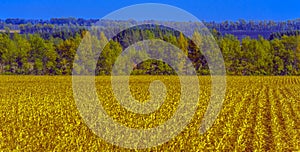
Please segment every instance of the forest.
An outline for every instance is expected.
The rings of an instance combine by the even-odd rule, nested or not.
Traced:
[[[84,73],[85,70],[73,63],[77,49],[85,36],[89,36],[88,27],[94,24],[98,20],[89,20],[70,18],[52,19],[47,21],[39,20],[32,20],[12,19],[0,20],[0,29],[2,29],[0,35],[0,74],[15,75],[71,75],[73,67],[78,73]],[[295,20],[284,22],[263,21],[257,22],[241,20],[237,22],[224,22],[220,23],[208,22],[203,22],[211,31],[222,53],[225,63],[226,71],[228,75],[300,75],[300,24],[299,20]],[[119,35],[109,40],[110,34],[108,31],[101,32],[95,37],[90,38],[96,43],[108,43],[103,50],[98,60],[97,66],[95,70],[97,75],[110,75],[114,63],[116,59],[125,48],[129,46],[128,41],[132,41],[132,38],[139,39],[160,39],[170,43],[185,51],[186,55],[191,59],[198,75],[208,75],[210,72],[205,57],[201,54],[192,54],[199,48],[195,48],[192,41],[180,32],[168,29],[148,28],[137,28],[124,31]],[[172,75],[176,74],[172,68],[164,62],[149,60],[133,66],[132,75]],[[119,26],[123,24],[133,24],[138,21],[131,20],[126,21],[111,21],[101,22],[103,27],[110,27]],[[233,35],[238,31],[243,31],[244,35]],[[258,33],[254,37],[250,34],[254,32]],[[189,27],[190,23],[181,23]],[[194,36],[200,34],[195,31]],[[268,32],[267,36],[262,33]],[[175,64],[184,64],[179,62]]]

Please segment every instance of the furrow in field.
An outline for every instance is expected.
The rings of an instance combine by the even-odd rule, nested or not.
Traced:
[[[238,90],[231,90],[234,92],[230,92],[233,94],[235,91],[239,97],[240,100],[233,101],[229,103],[231,111],[230,110],[227,114],[228,116],[226,120],[227,120],[224,126],[223,127],[223,136],[220,142],[217,147],[222,146],[224,146],[220,149],[233,149],[238,146],[240,150],[244,148],[239,147],[243,145],[236,145],[236,142],[235,142],[239,135],[242,128],[242,123],[245,119],[246,115],[245,111],[247,111],[247,105],[252,104],[252,99],[251,101],[252,96],[249,92],[245,90],[239,92],[238,88],[235,88]],[[221,144],[223,143],[228,143],[226,144]]]
[[[250,90],[248,90],[243,87],[235,85],[232,85],[237,82],[230,79],[228,88],[226,93],[226,97],[221,111],[220,114],[212,127],[208,132],[206,136],[207,138],[205,139],[207,144],[207,147],[214,147],[210,149],[221,150],[226,150],[234,148],[234,141],[238,133],[237,132],[239,125],[240,121],[243,117],[243,110],[244,112],[247,103],[245,103],[251,99],[250,93],[246,93]],[[240,90],[243,89],[243,91]]]
[[[250,88],[247,89],[250,89],[252,91],[251,94],[252,98],[250,98],[249,103],[246,103],[245,101],[244,107],[245,105],[245,109],[243,117],[242,116],[243,119],[238,130],[238,136],[236,136],[235,143],[235,150],[238,151],[253,151],[252,142],[254,135],[253,129],[252,129],[255,125],[255,121],[257,113],[256,109],[258,104],[257,103],[258,99],[257,96],[263,92],[258,91],[260,90],[253,89],[253,87]]]
[[[268,93],[267,97],[268,95],[271,105],[271,118],[272,122],[271,125],[273,133],[273,137],[275,149],[277,151],[284,151],[289,147],[288,142],[288,136],[286,131],[286,127],[284,123],[284,119],[281,112],[282,110],[282,106],[279,100],[282,100],[282,97],[279,91],[280,88],[276,88],[274,89],[269,89]]]
[[[266,102],[263,102],[263,100],[259,100],[264,103],[263,110],[264,108],[263,112],[264,116],[263,118],[264,118],[263,124],[264,122],[264,126],[267,132],[267,134],[265,134],[266,148],[265,150],[270,151],[268,150],[273,150],[274,146],[273,137],[272,139],[273,134],[271,126],[272,121],[271,120],[271,105],[270,100],[267,100],[267,96],[269,96],[265,93],[264,92],[263,96],[259,97],[259,99],[265,99]],[[267,92],[270,88],[271,87],[267,87],[265,91]]]
[[[300,150],[300,126],[300,122],[294,114],[291,105],[290,101],[286,100],[288,95],[284,93],[284,91],[281,92],[282,96],[282,98],[283,99],[279,100],[280,105],[282,105],[281,111],[283,118],[283,124],[285,125],[285,129],[287,137],[287,142],[288,140],[289,146],[285,149],[293,151]]]
[[[259,99],[258,104],[258,114],[256,118],[256,124],[254,128],[254,133],[255,133],[254,137],[253,144],[254,149],[256,149],[260,151],[268,151],[273,150],[273,146],[272,133],[271,127],[270,108],[270,104],[268,100],[266,98],[266,92],[269,88],[269,87],[264,85],[262,91],[261,89],[262,94],[259,94],[258,99]]]

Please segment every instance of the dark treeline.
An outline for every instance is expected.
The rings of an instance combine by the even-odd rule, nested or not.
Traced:
[[[271,33],[271,34],[269,39],[272,40],[278,38],[276,39],[280,39],[284,36],[296,36],[300,35],[300,30],[296,30],[294,31],[292,30],[290,31],[277,32]]]
[[[260,31],[277,31],[296,30],[300,30],[300,19],[291,20],[283,21],[278,21],[278,22],[270,20],[258,21],[254,21],[252,20],[248,21],[241,19],[237,21],[210,22],[203,21],[204,24],[210,29],[216,29],[219,31],[245,30]],[[74,18],[71,17],[67,18],[52,18],[49,20],[42,20],[26,19],[10,18],[3,20],[0,19],[0,29],[2,29],[6,26],[13,25],[22,25],[29,24],[34,25],[39,24],[43,25],[46,24],[61,25],[65,25],[72,26],[70,25],[81,26],[91,26],[95,24],[95,23],[100,20],[94,19],[90,19]],[[109,20],[105,20],[107,21],[101,23],[108,25],[112,25],[116,23],[120,24],[120,22],[125,22],[129,24],[134,24],[140,21],[130,20],[125,21]]]
[[[98,75],[110,75],[115,60],[120,54],[124,48],[130,45],[130,41],[137,41],[142,37],[143,39],[160,39],[168,42],[178,47],[186,53],[190,59],[193,61],[196,70],[199,75],[206,75],[210,73],[204,57],[200,54],[192,54],[198,49],[193,46],[193,43],[181,33],[164,29],[131,29],[127,31],[123,31],[121,35],[118,35],[122,37],[116,37],[111,40],[110,41],[107,39],[107,36],[103,32],[100,33],[96,37],[90,35],[89,32],[82,30],[74,34],[69,34],[68,38],[63,38],[60,36],[50,35],[48,38],[44,38],[42,34],[19,34],[19,33],[2,32],[0,35],[0,74],[69,75],[72,73],[74,57],[81,42],[84,36],[89,36],[95,43],[104,44],[109,41],[108,45],[104,49],[98,61],[96,72]],[[228,75],[300,75],[300,35],[295,35],[288,36],[287,35],[283,35],[278,38],[276,37],[271,40],[260,37],[258,39],[251,39],[249,36],[243,39],[241,41],[236,37],[232,35],[223,36],[215,30],[212,30],[213,35],[214,35],[222,53],[225,61],[226,70]],[[175,74],[173,68],[166,64],[160,61],[151,61],[151,60],[145,62],[133,65],[130,68],[134,69],[132,74]],[[74,64],[74,68],[78,73],[84,73],[86,70]],[[174,63],[183,70],[186,64],[179,61]],[[201,41],[201,37],[197,36],[199,33],[195,30],[193,38],[196,38],[196,41]],[[167,57],[176,57],[177,54],[169,53],[170,56]]]
[[[89,19],[75,18],[69,17],[71,18],[52,18],[48,20],[21,19],[15,18],[10,18],[3,20],[0,19],[0,30],[10,29],[11,30],[20,30],[20,34],[33,34],[38,33],[45,39],[49,38],[49,34],[55,34],[61,38],[66,39],[70,38],[70,34],[69,36],[68,33],[75,33],[84,28],[86,29],[96,24],[97,22],[97,26],[110,27],[114,28],[121,25],[125,25],[129,26],[133,25],[137,23],[145,23],[148,21],[122,20],[103,20],[99,23],[97,19]],[[266,39],[272,39],[279,36],[278,32],[286,32],[286,33],[300,30],[300,19],[281,21],[278,22],[270,20],[260,21],[246,21],[242,19],[236,21],[209,22],[202,21],[208,29],[215,29],[220,32],[223,36],[227,34],[231,34],[236,36],[240,40],[248,36],[252,38],[258,39],[259,35],[264,37]],[[187,27],[190,22],[170,22],[168,24],[183,24]]]

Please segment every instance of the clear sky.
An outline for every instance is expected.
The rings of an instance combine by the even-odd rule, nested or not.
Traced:
[[[172,5],[188,11],[200,20],[211,21],[219,21],[230,20],[234,21],[239,19],[252,20],[274,20],[276,21],[300,18],[300,0],[154,0],[150,1],[136,0],[0,0],[0,18],[3,19],[10,18],[43,19],[49,19],[55,17],[63,17],[90,18],[99,19],[111,12],[130,5],[144,3],[159,3]]]

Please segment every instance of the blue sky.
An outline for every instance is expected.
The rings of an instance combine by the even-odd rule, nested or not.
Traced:
[[[91,18],[100,19],[109,13],[124,7],[131,5],[143,3],[160,3],[172,5],[180,8],[189,12],[195,16],[200,20],[211,21],[219,21],[230,20],[234,21],[239,19],[254,20],[284,20],[300,18],[300,0],[222,0],[153,0],[151,1],[135,0],[65,0],[0,0],[0,19],[6,19],[4,18],[49,19],[55,17],[62,17]]]

